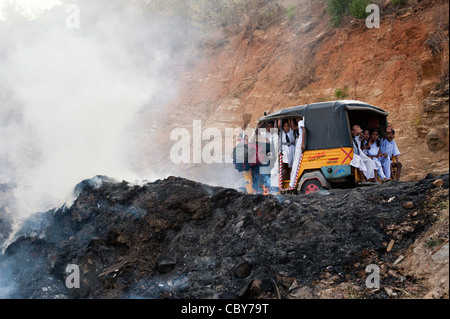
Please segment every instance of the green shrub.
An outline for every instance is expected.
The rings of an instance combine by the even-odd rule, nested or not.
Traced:
[[[442,241],[438,239],[432,238],[428,238],[426,242],[426,246],[431,249],[434,250],[436,246],[438,246],[442,245]]]
[[[291,5],[293,4],[287,6],[286,11],[289,21],[293,20],[296,14],[296,10],[295,5]]]
[[[352,0],[327,0],[327,9],[329,14],[331,15],[334,25],[338,25],[341,21],[343,16],[344,16],[349,13],[348,12],[348,7],[351,1]]]
[[[349,5],[349,11],[351,15],[358,19],[364,19],[369,15],[366,11],[366,7],[370,4],[367,0],[352,0],[350,4]]]
[[[401,5],[399,6],[406,4],[406,0],[392,0],[391,3],[395,5]]]
[[[342,100],[347,98],[349,95],[348,88],[346,85],[343,89],[339,88],[335,90],[335,96],[338,100]]]

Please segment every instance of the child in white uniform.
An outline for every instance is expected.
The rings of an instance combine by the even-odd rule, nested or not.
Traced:
[[[368,143],[369,148],[367,150],[367,156],[374,160],[375,165],[375,169],[378,174],[378,175],[382,181],[384,181],[388,180],[385,175],[383,171],[382,165],[379,159],[382,155],[380,150],[381,142],[379,138],[379,135],[378,130],[374,129],[371,134],[371,137]],[[377,176],[375,176],[375,180],[377,183]]]
[[[283,128],[281,134],[282,135],[281,139],[282,147],[281,146],[283,157],[283,169],[284,173],[283,179],[286,179],[290,174],[290,170],[292,167],[294,157],[295,149],[295,140],[294,133],[290,126],[288,121],[283,123]]]
[[[291,174],[290,177],[290,188],[294,187],[296,183],[297,171],[300,164],[300,160],[303,153],[305,149],[306,143],[306,131],[303,118],[299,118],[295,120],[298,121],[298,128],[296,128],[298,131],[298,135],[295,144],[295,148],[294,157]]]
[[[361,149],[363,152],[363,153],[367,155],[367,151],[370,147],[368,145],[370,138],[370,131],[367,129],[366,128],[363,132],[363,137],[361,141]]]
[[[362,182],[366,182],[369,178],[370,179],[374,178],[376,172],[375,169],[375,164],[373,160],[363,153],[361,149],[362,134],[360,126],[356,124],[352,126],[351,130],[353,142],[353,157],[350,165],[358,169],[361,173],[360,177]]]
[[[398,169],[397,174],[397,180],[399,180],[401,171],[402,165],[399,161],[398,158],[401,154],[397,146],[395,141],[393,140],[395,136],[395,131],[389,126],[386,133],[386,138],[381,140],[381,149],[382,157],[380,157],[380,161],[387,179],[391,179],[391,164],[395,165]],[[393,163],[392,159],[397,160]]]

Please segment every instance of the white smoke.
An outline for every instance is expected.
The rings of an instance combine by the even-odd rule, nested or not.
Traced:
[[[15,185],[14,195],[15,201],[14,213],[22,218],[39,211],[44,211],[64,203],[70,196],[74,186],[82,180],[97,175],[104,175],[121,180],[154,179],[151,168],[143,175],[134,169],[135,156],[133,134],[140,129],[134,126],[141,110],[152,108],[154,101],[160,102],[175,96],[174,86],[166,71],[172,64],[172,44],[170,36],[174,31],[175,22],[169,25],[146,18],[140,8],[131,2],[119,1],[78,1],[79,28],[67,22],[72,11],[66,10],[68,5],[60,4],[31,21],[13,12],[6,12],[0,26],[0,183],[11,183]]]

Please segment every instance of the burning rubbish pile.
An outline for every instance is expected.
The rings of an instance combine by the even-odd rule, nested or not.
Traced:
[[[434,224],[444,203],[448,212],[448,175],[438,177],[430,177],[417,182],[391,182],[376,186],[331,191],[327,194],[269,196],[244,194],[236,190],[209,186],[181,178],[171,177],[140,186],[116,181],[100,176],[81,182],[75,189],[78,196],[74,204],[34,215],[25,222],[13,241],[5,248],[0,261],[0,283],[9,287],[8,298],[349,298],[354,297],[387,298],[401,297],[401,291],[420,298],[428,292],[426,287],[418,285],[418,279],[401,269],[401,258],[416,239]],[[380,287],[367,287],[367,278],[371,275],[365,269],[372,264],[379,270]],[[447,269],[448,265],[448,216],[447,212],[447,234],[440,234],[441,247],[447,239]],[[69,269],[79,269],[78,277],[72,277]]]

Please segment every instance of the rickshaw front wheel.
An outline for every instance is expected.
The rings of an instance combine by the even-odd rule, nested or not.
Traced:
[[[320,183],[317,179],[306,180],[305,182],[302,186],[302,193],[305,194],[309,194],[318,192],[323,189],[322,185]]]

